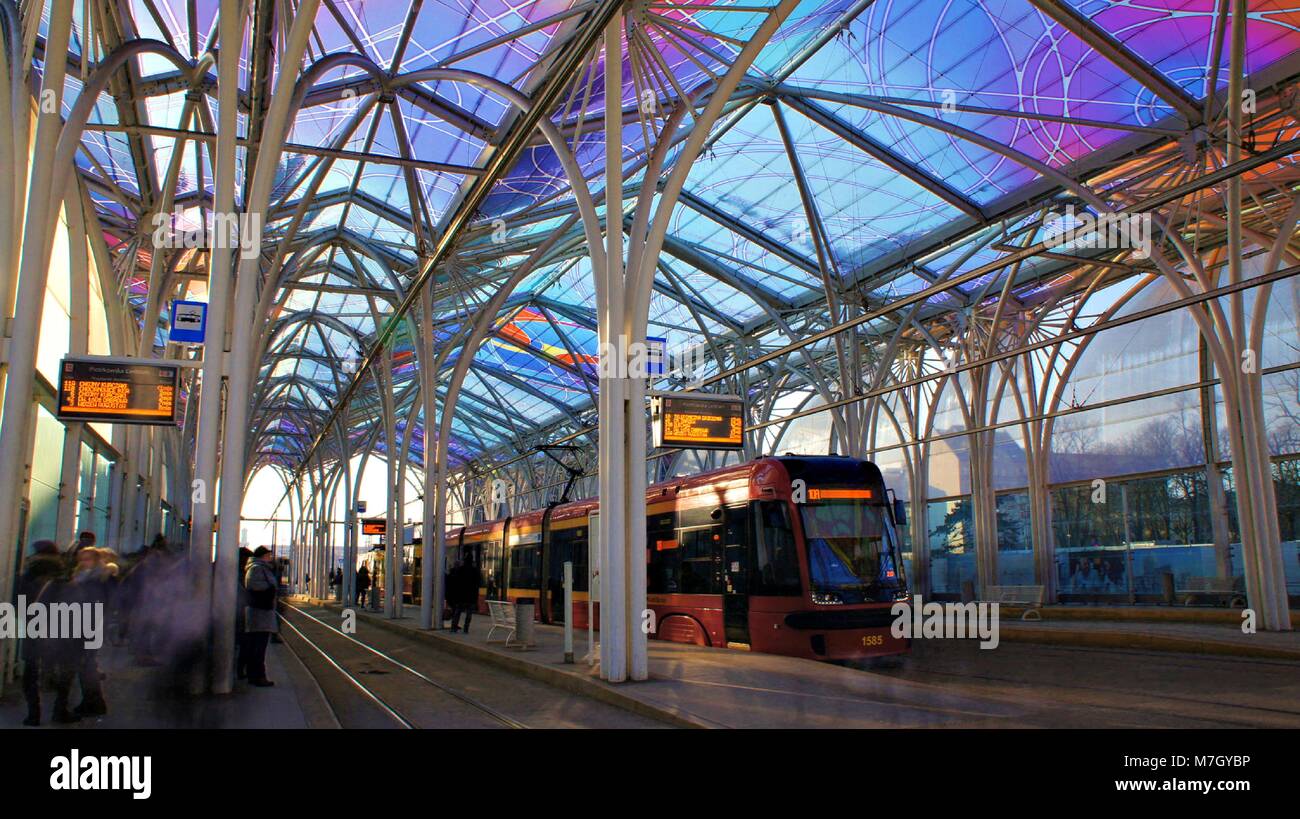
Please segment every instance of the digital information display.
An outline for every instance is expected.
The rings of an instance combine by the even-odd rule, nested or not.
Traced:
[[[743,443],[745,414],[743,400],[734,396],[712,396],[704,394],[654,396],[652,402],[652,416],[655,446],[706,449],[742,449]]]
[[[379,535],[381,536],[386,534],[386,518],[378,518],[374,519],[362,519],[362,535]]]
[[[59,419],[159,425],[175,425],[180,367],[89,358],[65,358],[60,368],[58,414]]]

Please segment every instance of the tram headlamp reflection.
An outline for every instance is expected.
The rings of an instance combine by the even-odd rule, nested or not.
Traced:
[[[819,605],[839,605],[844,603],[843,599],[838,594],[831,592],[812,592],[812,603]]]

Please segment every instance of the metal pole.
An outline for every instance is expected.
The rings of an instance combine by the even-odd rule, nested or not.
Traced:
[[[423,527],[421,550],[421,593],[419,623],[421,629],[434,629],[434,570],[439,538],[434,535],[439,525],[436,501],[441,490],[438,479],[439,469],[436,448],[441,446],[441,442],[431,445],[429,431],[437,414],[437,407],[433,315],[433,288],[426,287],[422,291],[421,312],[424,320],[419,328],[422,347],[421,366],[421,395],[423,402],[425,424],[424,449],[424,466]]]
[[[597,661],[597,649],[594,636],[596,615],[596,606],[599,601],[600,575],[599,560],[602,553],[599,538],[600,525],[598,514],[589,515],[588,540],[588,581],[587,632],[588,648],[586,658],[588,665],[594,665]],[[590,517],[597,517],[596,525],[590,525]]]
[[[1132,543],[1129,518],[1129,508],[1127,486],[1127,482],[1120,484],[1121,506],[1124,537],[1126,552],[1126,590],[1130,604],[1135,603],[1135,597],[1132,573]]]
[[[564,662],[571,665],[574,661],[573,638],[573,561],[565,561],[563,565],[564,601]]]

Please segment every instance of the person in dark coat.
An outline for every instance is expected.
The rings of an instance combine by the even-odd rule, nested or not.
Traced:
[[[363,607],[366,605],[367,594],[371,586],[371,578],[367,567],[364,563],[357,571],[356,580],[357,603]]]
[[[477,606],[478,592],[481,582],[480,572],[474,564],[471,556],[466,555],[460,564],[450,574],[450,581],[448,585],[448,594],[452,607],[452,632],[461,631],[459,624],[461,613],[465,615],[464,631],[468,633],[473,613]]]
[[[23,639],[22,648],[23,667],[22,686],[28,712],[23,724],[27,726],[39,726],[41,721],[40,691],[42,675],[47,673],[52,677],[56,694],[53,716],[55,722],[68,723],[77,721],[77,716],[68,709],[69,694],[75,670],[71,664],[64,662],[66,649],[62,641],[43,639]],[[62,600],[66,588],[67,564],[59,553],[57,545],[52,540],[40,540],[33,544],[34,552],[25,559],[18,585],[18,594],[25,598],[27,605],[36,602],[47,604]]]
[[[245,616],[247,658],[245,662],[248,679],[251,685],[265,688],[275,684],[266,677],[265,659],[267,647],[273,634],[278,631],[278,618],[276,607],[278,584],[274,565],[274,552],[265,546],[256,549],[246,571],[244,585],[247,591],[249,603]]]
[[[76,554],[76,564],[71,580],[79,602],[99,607],[101,611],[107,611],[111,605],[119,571],[116,555],[108,550],[88,545]],[[73,710],[78,717],[88,717],[101,716],[107,714],[107,705],[103,693],[102,681],[104,677],[98,665],[98,649],[82,647],[76,669],[81,691],[81,703]]]

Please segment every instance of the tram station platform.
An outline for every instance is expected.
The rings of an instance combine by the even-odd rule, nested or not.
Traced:
[[[1059,606],[1044,608],[1042,621],[1028,621],[1004,618],[1000,624],[1001,640],[1006,641],[1107,649],[1128,649],[1300,661],[1300,631],[1242,633],[1240,610],[1133,607],[1093,608]],[[1300,622],[1300,612],[1292,611],[1293,622]]]
[[[1049,619],[1029,624],[1002,620],[1000,648],[981,651],[975,641],[914,640],[912,654],[894,667],[850,667],[787,657],[653,641],[649,645],[650,680],[614,685],[600,681],[595,669],[584,662],[586,632],[574,632],[575,664],[563,663],[563,628],[538,624],[532,650],[485,643],[491,618],[476,616],[469,634],[419,630],[416,612],[407,606],[407,616],[392,621],[372,611],[357,609],[358,616],[382,628],[579,693],[684,726],[757,728],[974,727],[1300,727],[1300,634],[1245,634],[1224,623],[1150,623]]]
[[[100,652],[100,670],[107,676],[103,685],[109,713],[100,717],[88,717],[72,724],[57,724],[50,721],[54,692],[42,690],[42,723],[38,730],[51,728],[66,729],[292,729],[340,727],[313,677],[284,643],[273,643],[267,648],[267,675],[276,685],[259,689],[237,680],[232,694],[192,696],[172,691],[166,667],[137,665],[126,649],[106,645]],[[27,712],[18,679],[7,687],[0,703],[0,727],[20,728]],[[74,707],[79,700],[77,685],[74,681],[71,702]]]

